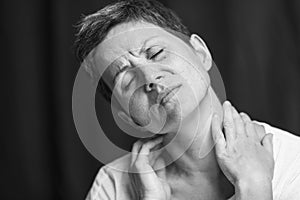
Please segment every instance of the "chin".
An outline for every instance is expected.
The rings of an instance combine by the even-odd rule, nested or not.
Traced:
[[[160,134],[164,134],[172,132],[177,132],[180,126],[181,122],[183,118],[182,117],[182,113],[180,107],[177,102],[167,102],[165,106],[164,104],[164,109],[165,109],[167,113],[167,117],[166,122],[163,128],[160,132]]]
[[[194,96],[187,96],[189,95],[183,96],[182,94],[182,97],[178,103],[177,102],[175,108],[173,113],[177,113],[176,114],[180,120],[182,120],[187,117],[194,111],[198,108],[200,101],[199,102],[197,101],[196,100]]]

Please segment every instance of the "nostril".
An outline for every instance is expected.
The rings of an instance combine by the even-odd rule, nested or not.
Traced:
[[[154,83],[149,83],[145,85],[145,88],[146,92],[151,92],[154,87]]]
[[[151,89],[153,88],[154,84],[153,83],[149,83],[148,87]]]

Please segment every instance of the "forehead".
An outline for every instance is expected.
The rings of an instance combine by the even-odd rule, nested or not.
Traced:
[[[144,22],[129,22],[120,24],[112,28],[108,33],[103,42],[102,42],[95,48],[94,53],[94,62],[101,75],[105,70],[109,72],[114,71],[114,65],[110,65],[115,61],[122,56],[126,55],[130,51],[139,50],[146,41],[157,40],[162,41],[166,43],[172,43],[176,41],[184,43],[183,41],[174,35],[170,33],[162,28],[153,24]]]

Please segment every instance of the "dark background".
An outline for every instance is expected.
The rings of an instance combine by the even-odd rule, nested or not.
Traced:
[[[73,82],[79,65],[72,52],[75,31],[74,26],[82,14],[88,14],[97,10],[111,1],[87,0],[28,0],[24,1],[6,0],[1,2],[1,60],[2,102],[2,128],[0,143],[1,160],[0,177],[1,199],[73,199],[84,199],[98,169],[101,165],[83,146],[76,132],[72,117],[71,101]],[[251,117],[271,124],[294,133],[300,133],[300,37],[300,0],[282,0],[221,1],[213,0],[163,0],[164,4],[175,10],[191,30],[198,33],[207,43],[220,70],[226,87],[227,96],[239,110],[249,113]]]

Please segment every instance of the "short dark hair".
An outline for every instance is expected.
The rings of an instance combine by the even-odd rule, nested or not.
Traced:
[[[121,0],[108,5],[95,13],[82,18],[78,25],[78,33],[76,34],[75,47],[75,52],[77,59],[82,63],[87,56],[98,44],[102,42],[110,30],[115,26],[122,23],[134,21],[144,21],[161,27],[182,39],[186,42],[186,41],[181,35],[189,37],[190,33],[186,26],[182,24],[181,20],[171,9],[167,8],[159,2],[154,0]],[[97,90],[103,95],[106,100],[110,101],[111,97],[111,92],[109,88],[102,78],[99,81]]]

